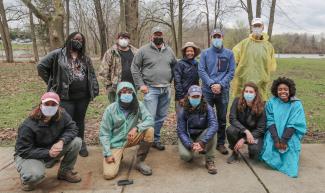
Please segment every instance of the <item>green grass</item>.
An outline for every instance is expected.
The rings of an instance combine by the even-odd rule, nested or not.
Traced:
[[[17,128],[19,125],[34,107],[38,104],[40,95],[46,90],[46,86],[37,75],[35,64],[27,63],[19,63],[15,64],[0,64],[0,130],[6,128]],[[273,76],[273,80],[279,76],[286,76],[294,79],[297,85],[297,97],[302,99],[304,106],[308,122],[308,128],[314,131],[325,131],[325,60],[317,59],[279,59],[277,72]],[[90,105],[87,114],[87,120],[100,120],[103,112],[107,105],[107,98],[102,85],[100,85],[100,96],[95,99]],[[171,102],[170,108],[170,112],[174,111],[174,102]],[[94,61],[97,68],[99,61]]]

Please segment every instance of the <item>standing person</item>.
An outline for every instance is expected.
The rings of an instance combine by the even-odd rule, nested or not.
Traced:
[[[70,116],[63,108],[59,107],[60,99],[56,93],[52,92],[48,92],[41,96],[41,103],[33,110],[29,116],[21,125],[18,130],[18,134],[16,142],[14,158],[17,170],[20,174],[23,191],[30,191],[34,190],[36,185],[40,183],[45,177],[45,163],[46,163],[54,159],[59,159],[63,156],[57,177],[60,180],[64,180],[71,183],[76,183],[81,181],[81,179],[76,172],[73,171],[78,155],[82,143],[81,138],[77,137],[78,129],[75,123]]]
[[[263,22],[261,18],[254,18],[252,21],[252,28],[253,32],[249,36],[249,37],[243,40],[234,47],[233,49],[237,66],[236,69],[235,76],[232,87],[234,96],[239,96],[245,82],[254,82],[258,86],[263,99],[263,100],[267,100],[267,88],[268,84],[271,80],[271,72],[276,71],[276,61],[274,53],[274,49],[272,45],[268,40],[269,38],[267,34],[263,33],[264,27]]]
[[[206,162],[206,168],[208,169],[208,173],[212,174],[216,174],[217,170],[214,162],[215,152],[215,148],[217,141],[216,134],[218,129],[218,125],[215,113],[213,109],[204,99],[201,88],[197,85],[193,85],[188,89],[188,94],[185,98],[184,107],[180,107],[177,122],[178,146],[179,153],[182,160],[189,162],[193,159],[194,152],[201,153],[205,152]]]
[[[131,68],[132,73],[134,81],[136,85],[144,95],[144,103],[147,108],[151,114],[154,118],[155,122],[154,131],[155,129],[153,147],[159,150],[164,150],[165,146],[160,142],[160,131],[164,121],[167,115],[171,96],[171,83],[173,76],[173,69],[177,62],[174,54],[171,48],[167,46],[164,42],[164,35],[162,31],[159,27],[155,27],[152,31],[151,42],[144,46],[140,48],[138,52],[134,57]]]
[[[131,65],[133,58],[137,51],[137,48],[136,48],[130,44],[130,34],[127,32],[120,32],[117,36],[116,43],[111,48],[107,50],[103,58],[102,62],[100,66],[100,70],[99,75],[103,81],[108,95],[108,99],[110,103],[115,102],[117,84],[122,81],[126,81],[132,83],[134,86],[134,82],[132,76],[131,69]]]
[[[84,36],[79,32],[73,32],[68,36],[64,46],[51,52],[40,61],[37,67],[39,76],[43,79],[48,86],[48,91],[52,91],[57,93],[61,99],[60,105],[67,111],[76,123],[79,130],[78,136],[83,140],[81,149],[79,155],[84,157],[88,156],[88,151],[84,139],[85,121],[85,117],[89,102],[97,96],[99,92],[99,88],[95,72],[90,58],[85,54],[86,44]]]
[[[296,87],[294,81],[285,77],[279,77],[278,79],[274,80],[271,88],[272,98],[267,101],[266,108],[266,115],[267,119],[266,130],[263,147],[261,155],[262,160],[271,167],[291,177],[297,177],[299,168],[299,159],[301,148],[301,142],[302,138],[307,131],[307,128],[304,110],[301,101],[295,97],[296,91]]]
[[[218,131],[218,135],[217,150],[224,155],[229,153],[225,146],[225,141],[226,135],[225,131],[226,127],[226,122],[227,108],[229,100],[229,92],[230,82],[233,78],[235,69],[235,63],[233,53],[231,50],[224,48],[223,43],[223,32],[219,29],[214,29],[211,34],[212,42],[211,47],[205,50],[201,53],[199,66],[198,71],[203,84],[203,94],[208,103],[213,107],[215,106],[216,110],[219,128]]]
[[[243,147],[244,143],[248,143],[249,158],[253,159],[258,160],[261,149],[262,149],[266,119],[264,109],[264,103],[262,99],[257,86],[255,83],[250,82],[245,84],[240,97],[235,98],[232,104],[229,117],[230,126],[228,127],[226,131],[229,144],[229,148],[233,150],[232,155],[227,159],[227,163],[231,164],[236,160],[238,160],[239,156],[238,151]]]
[[[99,137],[100,141],[103,146],[103,154],[104,158],[103,163],[103,174],[105,179],[112,179],[117,176],[123,153],[125,148],[134,146],[139,144],[140,146],[137,152],[136,168],[144,175],[152,175],[152,170],[148,165],[144,163],[146,157],[150,149],[153,139],[154,128],[153,130],[154,120],[142,102],[138,101],[135,90],[132,84],[128,82],[119,82],[117,89],[117,94],[116,101],[107,107],[104,113],[100,127],[100,132]]]
[[[200,53],[200,48],[196,46],[193,42],[186,42],[182,49],[183,59],[179,60],[174,69],[174,77],[175,91],[176,109],[177,113],[179,109],[179,108],[184,105],[185,100],[188,89],[193,85],[199,85],[198,64],[197,60],[195,59]]]

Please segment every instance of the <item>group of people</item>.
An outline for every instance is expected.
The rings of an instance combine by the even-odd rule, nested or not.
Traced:
[[[108,180],[117,177],[124,149],[139,144],[135,168],[144,175],[152,175],[152,168],[144,162],[151,147],[161,151],[165,149],[160,139],[160,131],[167,115],[171,98],[172,81],[175,87],[175,104],[177,123],[178,147],[180,158],[187,162],[191,162],[196,154],[205,154],[207,171],[211,174],[217,174],[217,169],[214,160],[216,150],[225,155],[229,153],[225,143],[227,138],[231,152],[226,163],[233,163],[240,158],[240,151],[246,143],[249,151],[249,158],[263,161],[271,167],[293,177],[297,177],[299,164],[300,142],[306,131],[305,115],[301,101],[295,97],[296,90],[294,81],[284,76],[274,80],[271,89],[272,97],[267,100],[267,88],[271,73],[276,67],[273,48],[268,39],[267,34],[263,33],[264,25],[260,18],[254,18],[252,22],[252,34],[230,50],[223,46],[224,31],[215,28],[211,34],[212,42],[210,47],[203,51],[192,42],[187,42],[182,48],[183,59],[177,60],[171,48],[165,43],[163,30],[157,26],[152,29],[150,43],[138,49],[130,44],[130,34],[126,32],[118,33],[116,43],[105,54],[100,67],[99,76],[103,81],[110,104],[105,110],[99,127],[99,138],[103,148],[103,177]],[[53,167],[62,158],[57,177],[60,180],[76,183],[81,181],[81,177],[73,170],[78,156],[87,157],[89,153],[84,138],[85,116],[89,102],[99,94],[99,86],[91,60],[85,53],[86,44],[84,36],[78,31],[68,37],[64,46],[51,52],[40,61],[37,67],[39,75],[46,83],[48,92],[42,96],[39,104],[19,127],[14,156],[17,170],[20,174],[23,190],[31,190],[45,178],[45,168]],[[227,128],[227,112],[231,84],[235,98],[232,103],[229,115],[229,127]],[[143,102],[138,99],[139,92],[143,94]],[[195,59],[200,55],[200,60]]]

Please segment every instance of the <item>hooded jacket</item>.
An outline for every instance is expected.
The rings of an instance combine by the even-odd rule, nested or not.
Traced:
[[[138,101],[139,105],[138,112],[135,114],[129,113],[126,118],[121,108],[120,103],[120,98],[118,94],[122,88],[126,87],[132,89],[135,94],[135,89],[131,83],[127,82],[120,82],[117,87],[116,97],[116,101],[108,106],[104,112],[100,126],[99,138],[101,143],[103,147],[103,156],[111,156],[112,154],[111,149],[116,148],[122,148],[127,142],[127,136],[129,132],[132,128],[136,127],[138,132],[142,132],[151,127],[154,127],[154,122],[153,118],[146,108],[142,102]],[[137,95],[133,94],[133,100],[137,100],[136,96]]]

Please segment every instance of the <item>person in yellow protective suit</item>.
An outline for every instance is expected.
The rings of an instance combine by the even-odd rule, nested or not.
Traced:
[[[233,82],[232,88],[234,97],[240,95],[243,85],[247,82],[254,82],[258,86],[262,96],[263,100],[267,100],[267,87],[270,80],[271,72],[276,71],[276,60],[274,54],[274,49],[271,43],[268,41],[269,37],[266,33],[263,33],[264,26],[263,22],[261,18],[254,18],[252,21],[252,32],[249,37],[243,40],[234,47],[233,50],[235,56],[235,60],[237,65]]]

